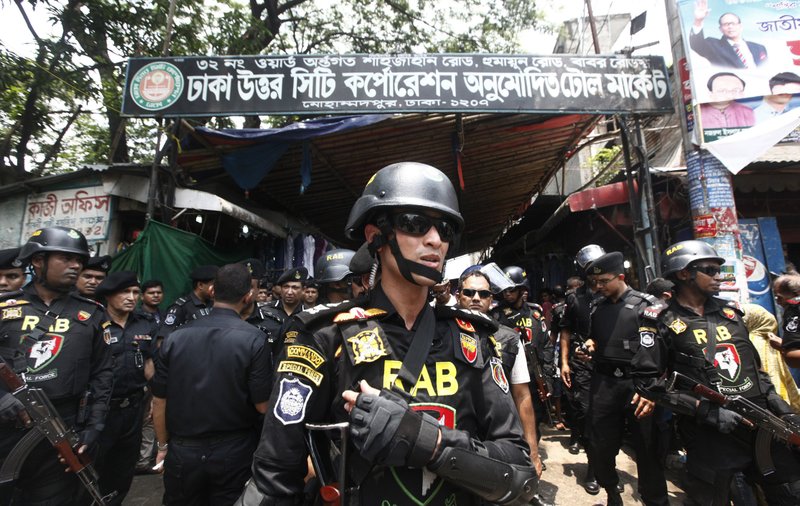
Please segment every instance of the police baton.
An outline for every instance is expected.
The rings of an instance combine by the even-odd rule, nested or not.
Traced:
[[[309,431],[307,441],[313,465],[321,481],[320,496],[326,506],[347,506],[348,502],[347,494],[346,471],[347,446],[348,442],[349,422],[340,422],[338,423],[320,424],[306,423],[305,427]],[[326,475],[326,468],[322,460],[323,456],[317,447],[312,432],[323,432],[339,430],[340,442],[340,459],[337,479],[338,484]]]

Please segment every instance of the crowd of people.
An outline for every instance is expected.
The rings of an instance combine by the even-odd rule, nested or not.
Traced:
[[[164,504],[265,505],[302,504],[547,504],[536,488],[546,466],[538,449],[544,423],[570,432],[569,451],[577,456],[584,449],[589,465],[581,483],[588,494],[606,493],[608,505],[623,504],[615,459],[627,437],[635,453],[639,497],[648,505],[669,505],[664,468],[670,452],[686,454],[686,489],[691,504],[800,505],[800,461],[796,450],[784,442],[790,433],[800,440],[800,395],[791,371],[800,365],[800,275],[791,272],[774,280],[774,294],[783,311],[780,333],[776,317],[757,305],[741,306],[717,297],[723,260],[703,241],[683,241],[664,251],[663,275],[640,292],[627,285],[622,253],[587,244],[574,258],[578,273],[535,303],[524,269],[519,266],[474,265],[453,280],[441,279],[447,252],[465,228],[455,191],[445,174],[426,165],[403,161],[376,172],[352,209],[344,232],[360,249],[330,249],[314,265],[315,280],[301,267],[285,271],[271,284],[261,261],[253,258],[222,266],[200,265],[191,271],[192,290],[161,311],[164,284],[156,280],[142,282],[134,271],[111,271],[111,257],[90,257],[86,238],[71,228],[38,229],[20,249],[0,251],[0,358],[33,388],[41,389],[74,437],[77,456],[91,456],[96,476],[89,480],[108,504],[122,504],[136,473],[164,473]],[[0,504],[92,504],[86,481],[66,471],[48,439],[29,441],[23,396],[0,384],[0,468],[14,478],[0,484]],[[774,418],[770,427],[732,402],[715,402],[697,394],[696,385],[680,385],[676,378],[689,378],[719,395],[744,398]]]

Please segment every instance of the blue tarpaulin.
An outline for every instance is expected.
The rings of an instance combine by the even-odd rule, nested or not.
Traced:
[[[221,156],[224,167],[241,189],[250,190],[254,188],[264,179],[290,147],[297,143],[304,143],[303,158],[301,169],[302,180],[301,193],[305,191],[311,183],[311,151],[308,141],[314,138],[371,125],[390,118],[391,114],[376,115],[344,116],[321,118],[291,124],[282,128],[262,129],[236,129],[214,130],[203,127],[197,127],[194,132],[210,144],[240,145],[241,147]],[[190,136],[185,149],[192,149],[194,141]]]

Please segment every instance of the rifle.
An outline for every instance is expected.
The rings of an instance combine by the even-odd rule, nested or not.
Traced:
[[[346,483],[346,465],[349,422],[339,422],[341,423],[319,424],[306,423],[306,444],[315,472],[321,483],[319,493],[323,506],[346,506],[348,502]],[[315,438],[315,433],[325,432],[335,430],[339,432],[341,445],[339,467],[338,472],[334,472],[330,456],[330,449],[327,438],[322,443]],[[336,479],[332,476],[336,474]]]
[[[68,428],[44,392],[39,388],[32,388],[5,363],[0,362],[0,379],[10,393],[20,401],[25,409],[18,415],[25,428],[32,428],[9,453],[0,471],[0,484],[12,482],[18,478],[22,465],[29,454],[45,437],[66,463],[70,471],[76,474],[93,500],[94,505],[105,506],[116,493],[103,496],[98,486],[98,476],[91,464],[91,458],[86,454],[77,454],[76,449],[80,444],[78,435],[73,430]]]
[[[776,470],[770,454],[770,442],[774,438],[788,445],[800,446],[800,428],[794,424],[783,420],[769,411],[760,407],[751,401],[739,395],[727,396],[687,376],[674,371],[668,384],[668,391],[674,392],[679,382],[688,386],[692,392],[718,405],[735,412],[743,417],[742,425],[757,431],[755,447],[755,454],[756,462],[763,475],[770,475]]]
[[[523,346],[528,364],[530,373],[536,385],[536,389],[539,395],[540,400],[544,404],[548,423],[552,427],[554,423],[551,412],[552,408],[549,389],[546,383],[545,374],[537,353],[533,340],[528,340],[524,330],[520,332],[523,340]]]

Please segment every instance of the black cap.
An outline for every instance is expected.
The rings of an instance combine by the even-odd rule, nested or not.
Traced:
[[[131,271],[119,271],[109,274],[97,287],[95,293],[98,296],[107,296],[123,290],[132,286],[140,286],[136,273]]]
[[[312,277],[310,277],[305,283],[305,287],[308,288],[314,288],[318,290],[319,290],[320,286],[320,284]]]
[[[108,272],[111,266],[111,257],[107,255],[102,256],[90,257],[83,269],[88,269],[97,271]]]
[[[277,281],[275,284],[282,285],[288,282],[297,281],[304,283],[308,278],[308,270],[304,267],[299,267],[291,269],[284,272]]]
[[[259,260],[255,258],[248,258],[237,263],[247,266],[250,273],[252,279],[260,279],[264,277],[266,273],[266,270],[263,263]]]
[[[7,269],[22,268],[23,263],[17,260],[21,247],[8,249],[0,250],[0,269]]]
[[[607,273],[613,273],[615,274],[624,272],[624,255],[620,252],[610,252],[597,258],[588,265],[586,272],[590,275],[595,275]]]
[[[215,265],[201,265],[193,269],[190,274],[190,279],[193,281],[209,281],[213,280],[216,276],[219,267]]]
[[[355,275],[361,275],[369,273],[372,266],[375,260],[369,250],[369,245],[365,242],[356,252],[349,264],[349,270]]]

